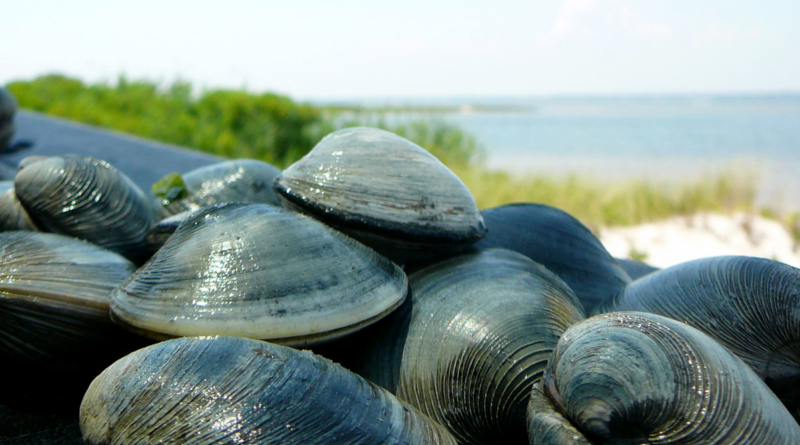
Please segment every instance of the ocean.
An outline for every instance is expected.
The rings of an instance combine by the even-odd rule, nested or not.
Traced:
[[[758,183],[758,204],[782,210],[800,209],[800,94],[775,94],[771,95],[698,95],[579,97],[550,97],[515,99],[499,98],[487,99],[465,98],[395,101],[390,105],[404,107],[447,107],[456,111],[440,113],[398,112],[385,116],[388,121],[420,119],[442,119],[458,125],[476,138],[486,152],[486,167],[505,170],[518,175],[560,174],[580,174],[603,180],[642,178],[665,183],[675,183],[726,170],[756,175]]]

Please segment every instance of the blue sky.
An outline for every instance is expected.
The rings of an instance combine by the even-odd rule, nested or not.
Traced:
[[[232,1],[33,1],[5,2],[2,8],[5,42],[0,49],[0,84],[49,72],[60,72],[91,81],[116,79],[117,75],[168,82],[180,77],[202,88],[229,87],[276,91],[300,99],[581,94],[800,92],[800,2],[796,0],[673,0],[455,1]]]

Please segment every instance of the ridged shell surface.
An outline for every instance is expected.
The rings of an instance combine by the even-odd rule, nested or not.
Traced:
[[[606,250],[594,234],[574,217],[559,209],[547,205],[528,203],[506,205],[481,211],[489,231],[486,237],[474,246],[479,249],[500,247],[516,251],[543,265],[562,279],[572,288],[587,311],[591,311],[597,305],[608,301],[624,289],[631,280],[619,264]]]
[[[635,280],[651,273],[659,271],[660,269],[643,262],[635,260],[622,258],[615,258],[616,260],[632,280]]]
[[[224,337],[175,339],[140,350],[118,361],[97,377],[88,390],[81,405],[81,428],[86,442],[93,445],[185,444],[190,445],[235,444],[317,444],[323,445],[412,444],[456,444],[445,429],[395,398],[386,391],[331,362],[310,353],[255,340]]]
[[[13,183],[9,183],[10,187],[0,186],[0,231],[13,231],[17,230],[32,231],[37,231],[37,228],[17,198],[13,188]]]
[[[135,270],[135,266],[119,255],[86,242],[54,234],[35,232],[2,232],[0,236],[0,354],[6,361],[34,363],[62,371],[81,368],[86,360],[92,360],[114,348],[113,344],[122,332],[112,324],[108,314],[111,291]]]
[[[155,211],[146,195],[128,178],[106,162],[91,158],[70,155],[47,158],[27,165],[18,172],[14,182],[17,196],[32,218],[42,229],[86,240],[136,261],[145,257],[144,238],[148,230],[156,221]]]
[[[351,128],[337,131],[327,136],[306,156],[282,172],[275,184],[276,190],[289,200],[316,216],[345,230],[354,230],[353,234],[379,250],[378,241],[369,241],[369,235],[414,243],[424,242],[448,246],[469,244],[481,238],[485,232],[483,221],[472,196],[460,180],[436,158],[414,143],[387,131],[371,128]]]
[[[591,318],[568,329],[560,339],[544,378],[545,394],[574,425],[590,439],[598,443],[708,444],[800,444],[800,427],[777,398],[748,366],[704,333],[677,321],[653,314],[624,312],[605,314]]]
[[[797,417],[800,404],[800,282],[800,270],[780,262],[762,258],[738,256],[726,256],[701,259],[680,264],[646,276],[630,284],[625,291],[602,309],[606,311],[645,311],[670,317],[703,331],[738,356],[771,386]]]
[[[186,187],[187,197],[171,202],[166,208],[169,214],[174,215],[189,210],[196,210],[202,207],[229,202],[254,203],[263,203],[275,205],[279,205],[280,201],[272,187],[272,183],[281,172],[278,168],[264,162],[255,160],[240,159],[218,163],[203,167],[181,175]]]
[[[157,253],[112,295],[112,314],[116,320],[144,334],[158,338],[199,335],[230,335],[272,340],[292,344],[306,344],[342,335],[378,320],[402,303],[407,293],[407,278],[400,268],[360,243],[310,218],[264,204],[224,204],[203,209],[192,214]]]
[[[448,428],[460,442],[467,444],[524,442],[526,437],[526,407],[533,384],[541,377],[548,359],[561,333],[571,325],[583,319],[584,313],[574,294],[561,280],[541,266],[520,254],[502,249],[491,249],[483,252],[459,256],[421,270],[409,276],[412,300],[394,314],[362,336],[375,339],[363,347],[361,362],[354,360],[353,369],[390,390]]]

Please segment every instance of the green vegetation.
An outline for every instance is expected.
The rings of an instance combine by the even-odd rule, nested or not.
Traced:
[[[295,103],[291,99],[273,94],[251,94],[243,91],[211,90],[195,94],[189,84],[180,82],[164,87],[145,81],[130,81],[122,76],[116,84],[85,84],[79,80],[57,75],[47,75],[28,81],[14,82],[6,86],[24,108],[230,157],[261,159],[283,168],[300,158],[326,134],[338,128],[357,125],[368,125],[387,129],[409,139],[426,148],[454,171],[472,192],[481,209],[511,202],[540,202],[563,209],[593,228],[609,225],[629,225],[676,215],[686,215],[706,210],[724,211],[754,210],[755,178],[728,170],[710,179],[700,179],[679,185],[656,184],[643,179],[611,183],[576,175],[523,178],[481,167],[484,154],[475,139],[456,126],[442,121],[416,121],[392,119],[385,109],[347,108],[339,106],[319,107]],[[161,185],[165,194],[174,193],[179,187],[171,183]],[[796,216],[791,227],[800,227]]]

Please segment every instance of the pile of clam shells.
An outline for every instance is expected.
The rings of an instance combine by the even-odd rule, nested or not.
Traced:
[[[351,128],[331,133],[303,158],[283,171],[258,161],[233,160],[165,179],[156,196],[146,194],[106,161],[75,155],[24,160],[13,183],[1,185],[0,212],[0,354],[4,363],[73,376],[85,392],[80,405],[80,430],[87,444],[405,444],[800,443],[800,271],[777,261],[745,257],[708,258],[660,270],[614,259],[583,224],[557,208],[532,203],[508,205],[479,212],[471,193],[450,170],[424,149],[392,133],[372,128]]]

